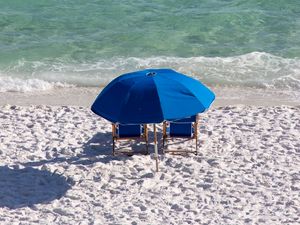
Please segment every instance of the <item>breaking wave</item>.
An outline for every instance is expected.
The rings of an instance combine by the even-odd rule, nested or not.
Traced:
[[[53,61],[31,62],[23,60],[0,71],[0,92],[26,92],[31,91],[46,90],[58,87],[83,86],[87,87],[92,86],[103,86],[113,79],[121,74],[132,71],[148,68],[171,68],[188,75],[195,77],[211,87],[217,86],[224,87],[246,87],[279,90],[285,90],[300,91],[300,59],[296,58],[292,59],[279,57],[263,52],[253,52],[245,55],[226,57],[192,57],[188,58],[172,57],[153,57],[145,58],[127,57],[129,58],[118,57],[85,63],[66,62],[62,60],[54,62]]]

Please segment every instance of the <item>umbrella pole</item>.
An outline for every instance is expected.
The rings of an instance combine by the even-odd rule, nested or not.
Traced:
[[[158,151],[157,140],[156,125],[157,124],[153,124],[154,134],[154,144],[155,152],[154,157],[156,161],[156,172],[158,172]]]

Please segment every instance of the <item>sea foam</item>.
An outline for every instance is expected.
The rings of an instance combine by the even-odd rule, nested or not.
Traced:
[[[292,59],[276,56],[262,52],[253,52],[245,55],[226,57],[202,57],[204,56],[186,58],[165,56],[144,58],[130,57],[126,58],[122,57],[116,57],[108,59],[103,59],[93,62],[82,63],[58,61],[56,62],[36,62],[22,61],[0,73],[1,92],[10,91],[28,91],[45,90],[57,87],[67,87],[71,85],[88,87],[91,86],[104,86],[114,78],[124,73],[149,68],[171,68],[200,80],[204,83],[210,86],[227,87],[246,87],[267,89],[289,91],[300,91],[300,59],[296,58]]]
[[[50,82],[38,79],[24,79],[9,77],[1,77],[0,75],[0,93],[3,92],[25,92],[42,91],[51,89],[57,87],[68,87],[73,86],[73,85],[61,83],[62,82]]]

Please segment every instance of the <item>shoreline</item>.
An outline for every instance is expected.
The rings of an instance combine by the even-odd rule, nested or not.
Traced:
[[[102,89],[101,87],[72,87],[68,88],[57,88],[45,91],[29,92],[6,92],[0,93],[0,106],[7,105],[16,105],[23,106],[38,105],[61,106],[77,106],[90,107]],[[213,104],[212,108],[223,106],[234,105],[263,106],[282,106],[280,105],[295,106],[300,105],[299,93],[295,92],[279,92],[271,90],[266,90],[247,88],[239,89],[241,88],[218,88],[210,88],[216,95],[216,99]]]

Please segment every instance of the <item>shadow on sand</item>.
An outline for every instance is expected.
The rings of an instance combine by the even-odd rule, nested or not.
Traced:
[[[80,153],[70,157],[60,154],[65,149],[60,149],[59,153],[56,149],[48,150],[46,151],[51,151],[52,157],[48,159],[23,163],[20,164],[26,168],[22,169],[14,169],[7,167],[0,167],[0,207],[16,208],[27,207],[31,207],[35,204],[44,203],[48,203],[65,195],[67,191],[74,183],[71,178],[66,179],[64,176],[45,170],[34,169],[37,167],[47,164],[64,163],[72,164],[89,165],[97,162],[106,163],[115,160],[121,161],[126,160],[131,160],[131,158],[125,155],[115,156],[112,155],[112,142],[111,133],[97,133],[87,142],[80,147],[74,148],[71,147],[66,150],[75,152],[79,150]],[[138,150],[144,147],[144,144],[137,142],[130,145],[133,151]]]
[[[23,169],[14,169],[7,167],[0,167],[0,207],[7,207],[13,209],[24,207],[31,207],[35,204],[48,203],[63,196],[71,186],[71,182],[64,177],[60,175],[44,170],[40,170],[28,167]]]
[[[113,160],[117,161],[130,160],[132,159],[125,154],[122,154],[115,156],[112,155],[112,140],[111,133],[102,133],[98,132],[89,141],[83,144],[82,148],[82,152],[71,157],[61,156],[58,154],[50,159],[41,160],[39,161],[34,161],[21,164],[26,167],[33,167],[40,166],[45,164],[66,162],[69,164],[74,164],[89,165],[98,162],[104,163],[108,163]],[[137,141],[133,143],[128,143],[133,152],[139,154],[139,150],[145,146],[144,143]],[[79,148],[69,148],[69,150],[74,151]]]

